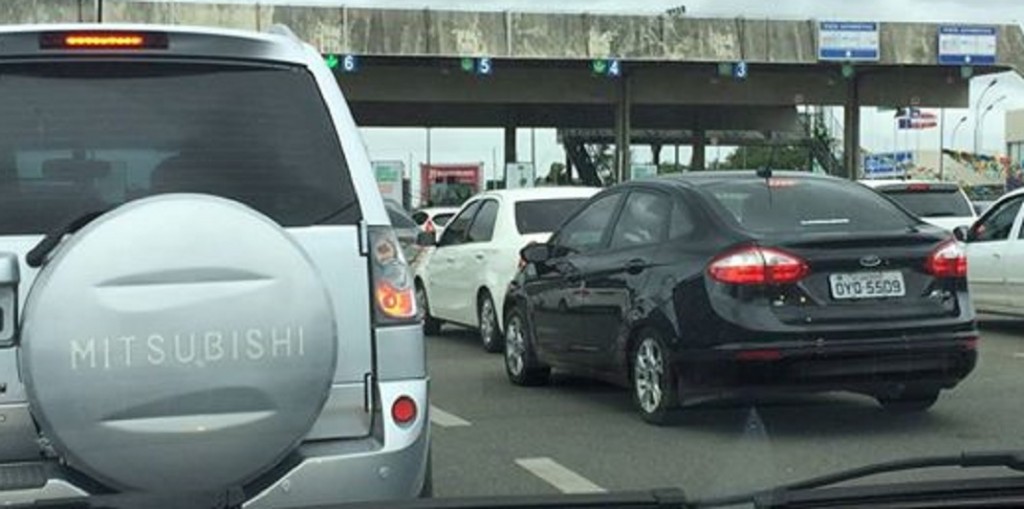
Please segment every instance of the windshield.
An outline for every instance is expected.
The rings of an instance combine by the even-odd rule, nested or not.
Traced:
[[[683,489],[688,501],[724,497],[881,462],[1024,446],[1024,0],[562,0],[0,0],[0,506],[179,507],[302,509],[313,507],[506,504],[560,507],[660,489]],[[925,470],[863,480],[903,486],[941,478],[953,497],[971,473]],[[671,491],[650,496],[672,506]]]
[[[913,213],[921,217],[968,217],[973,216],[971,205],[958,190],[953,189],[947,190],[931,190],[927,191],[905,190],[883,190],[882,192],[896,201]]]
[[[570,199],[556,199],[521,201],[516,203],[515,211],[517,231],[521,234],[549,233],[555,230],[585,199],[581,198],[572,198]]]
[[[800,179],[779,177],[768,181],[756,179],[729,179],[708,184],[703,187],[716,203],[746,230],[762,234],[781,234],[827,232],[861,232],[905,229],[914,224],[913,220],[888,201],[869,190],[847,182],[816,179]]]
[[[203,192],[232,198],[254,207],[287,227],[312,224],[355,200],[341,148],[309,75],[289,69],[218,64],[149,64],[142,62],[93,62],[0,65],[0,185],[0,233],[46,233],[84,213],[107,210],[133,199],[168,192]],[[359,216],[359,207],[351,207],[331,222],[355,223]]]

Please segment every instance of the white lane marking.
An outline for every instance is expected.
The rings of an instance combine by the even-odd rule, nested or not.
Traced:
[[[433,424],[443,427],[471,426],[471,423],[455,415],[445,411],[431,404],[430,409],[430,419]]]
[[[1012,354],[1013,358],[1022,359],[1024,359],[1024,352],[1016,352]]]
[[[587,493],[601,493],[607,491],[582,476],[547,457],[539,457],[537,458],[524,458],[516,459],[515,463],[564,493],[570,494]]]

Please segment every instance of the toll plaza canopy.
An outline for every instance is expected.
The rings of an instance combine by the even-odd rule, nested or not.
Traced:
[[[695,17],[672,15],[657,16],[417,10],[122,0],[37,0],[0,3],[0,24],[93,21],[199,25],[262,30],[281,23],[321,51],[333,69],[358,121],[362,126],[506,127],[506,160],[515,160],[514,127],[549,127],[611,131],[614,135],[617,171],[624,171],[633,129],[683,132],[694,149],[693,167],[702,169],[707,130],[793,133],[801,130],[798,106],[844,106],[835,173],[853,177],[859,164],[860,106],[967,107],[969,77],[1024,68],[1024,33],[1018,25],[980,25]]]

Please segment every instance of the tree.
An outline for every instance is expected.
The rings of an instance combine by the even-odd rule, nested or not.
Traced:
[[[560,162],[553,162],[550,166],[547,178],[547,182],[555,184],[570,184],[570,175],[568,175],[567,169],[565,164]]]
[[[665,163],[661,163],[658,167],[658,174],[662,175],[680,173],[686,170],[687,168],[684,164]]]
[[[798,170],[807,169],[809,153],[805,147],[797,146],[779,146],[775,147],[763,146],[742,146],[727,156],[722,167],[729,169],[755,169],[767,167],[774,169],[789,169]]]

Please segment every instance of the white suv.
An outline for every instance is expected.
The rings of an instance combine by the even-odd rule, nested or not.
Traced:
[[[963,190],[956,183],[913,180],[878,180],[862,180],[861,183],[887,196],[909,211],[928,223],[951,232],[956,228],[962,226],[968,227],[976,220],[977,212]]]
[[[333,76],[317,51],[281,27],[264,34],[199,28],[116,25],[61,25],[0,27],[0,416],[0,500],[8,504],[45,504],[51,501],[149,507],[161,503],[196,506],[288,507],[413,497],[430,491],[427,382],[421,330],[409,272],[392,229],[351,114]]]
[[[495,353],[502,349],[503,306],[507,288],[518,269],[521,249],[531,242],[544,242],[561,222],[600,189],[583,187],[543,187],[545,188],[489,191],[470,198],[446,225],[440,238],[428,243],[438,245],[417,269],[416,284],[417,299],[425,315],[424,327],[427,334],[437,334],[443,321],[478,328],[484,349]]]

